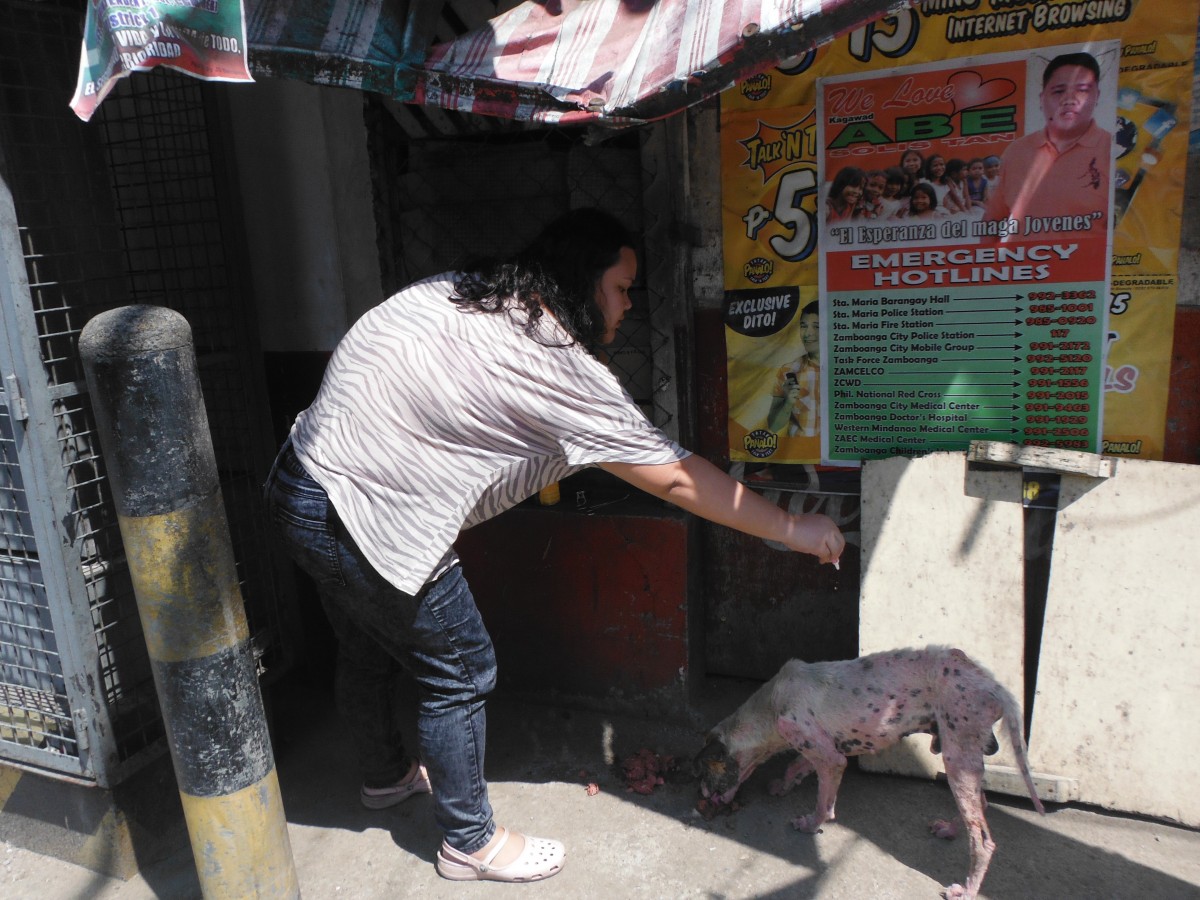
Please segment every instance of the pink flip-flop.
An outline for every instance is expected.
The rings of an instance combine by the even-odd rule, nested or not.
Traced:
[[[458,881],[491,881],[515,883],[536,881],[551,877],[561,871],[565,857],[565,848],[563,844],[554,840],[524,836],[525,845],[520,855],[510,863],[502,867],[494,867],[490,865],[506,844],[512,832],[504,828],[504,834],[484,860],[479,860],[454,849],[444,842],[438,854],[436,866],[439,875],[446,879]]]

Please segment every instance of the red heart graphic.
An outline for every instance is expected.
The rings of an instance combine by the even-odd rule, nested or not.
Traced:
[[[959,71],[947,78],[947,83],[954,88],[952,116],[965,110],[981,107],[1008,97],[1016,92],[1016,85],[1011,79],[1003,78],[984,80],[976,71]]]

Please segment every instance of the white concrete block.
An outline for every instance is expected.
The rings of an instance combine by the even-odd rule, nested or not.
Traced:
[[[1104,480],[1069,475],[1062,477],[1030,745],[1034,767],[1078,779],[1081,800],[1108,808],[1170,819],[1195,827],[1200,825],[1200,773],[1192,757],[1200,741],[1200,524],[1200,466],[1121,459],[1114,477]]]
[[[1024,691],[1024,592],[1022,478],[1020,470],[970,472],[964,452],[943,452],[916,459],[894,458],[865,463],[862,474],[862,578],[860,594],[860,653],[866,653],[941,643],[959,648],[991,672],[1021,702]],[[916,734],[885,753],[858,758],[863,769],[932,778],[942,771],[941,757],[929,752],[930,737]],[[988,760],[1002,765],[1015,765],[1008,739],[1000,726],[996,728],[1002,751]]]

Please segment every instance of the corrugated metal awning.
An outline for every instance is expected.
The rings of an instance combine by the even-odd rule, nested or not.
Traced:
[[[251,69],[256,75],[287,77],[378,92],[398,101],[516,120],[562,124],[588,123],[626,125],[661,118],[716,94],[744,78],[813,49],[836,36],[909,4],[906,0],[559,0],[528,0],[453,39],[438,43],[430,40],[442,11],[459,3],[438,4],[413,0],[246,0],[246,15]]]

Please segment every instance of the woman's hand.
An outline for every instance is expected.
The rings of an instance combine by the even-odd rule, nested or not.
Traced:
[[[810,514],[789,514],[788,535],[781,543],[796,551],[808,553],[815,556],[823,563],[837,563],[845,548],[845,538],[835,522],[824,514],[808,513]]]

